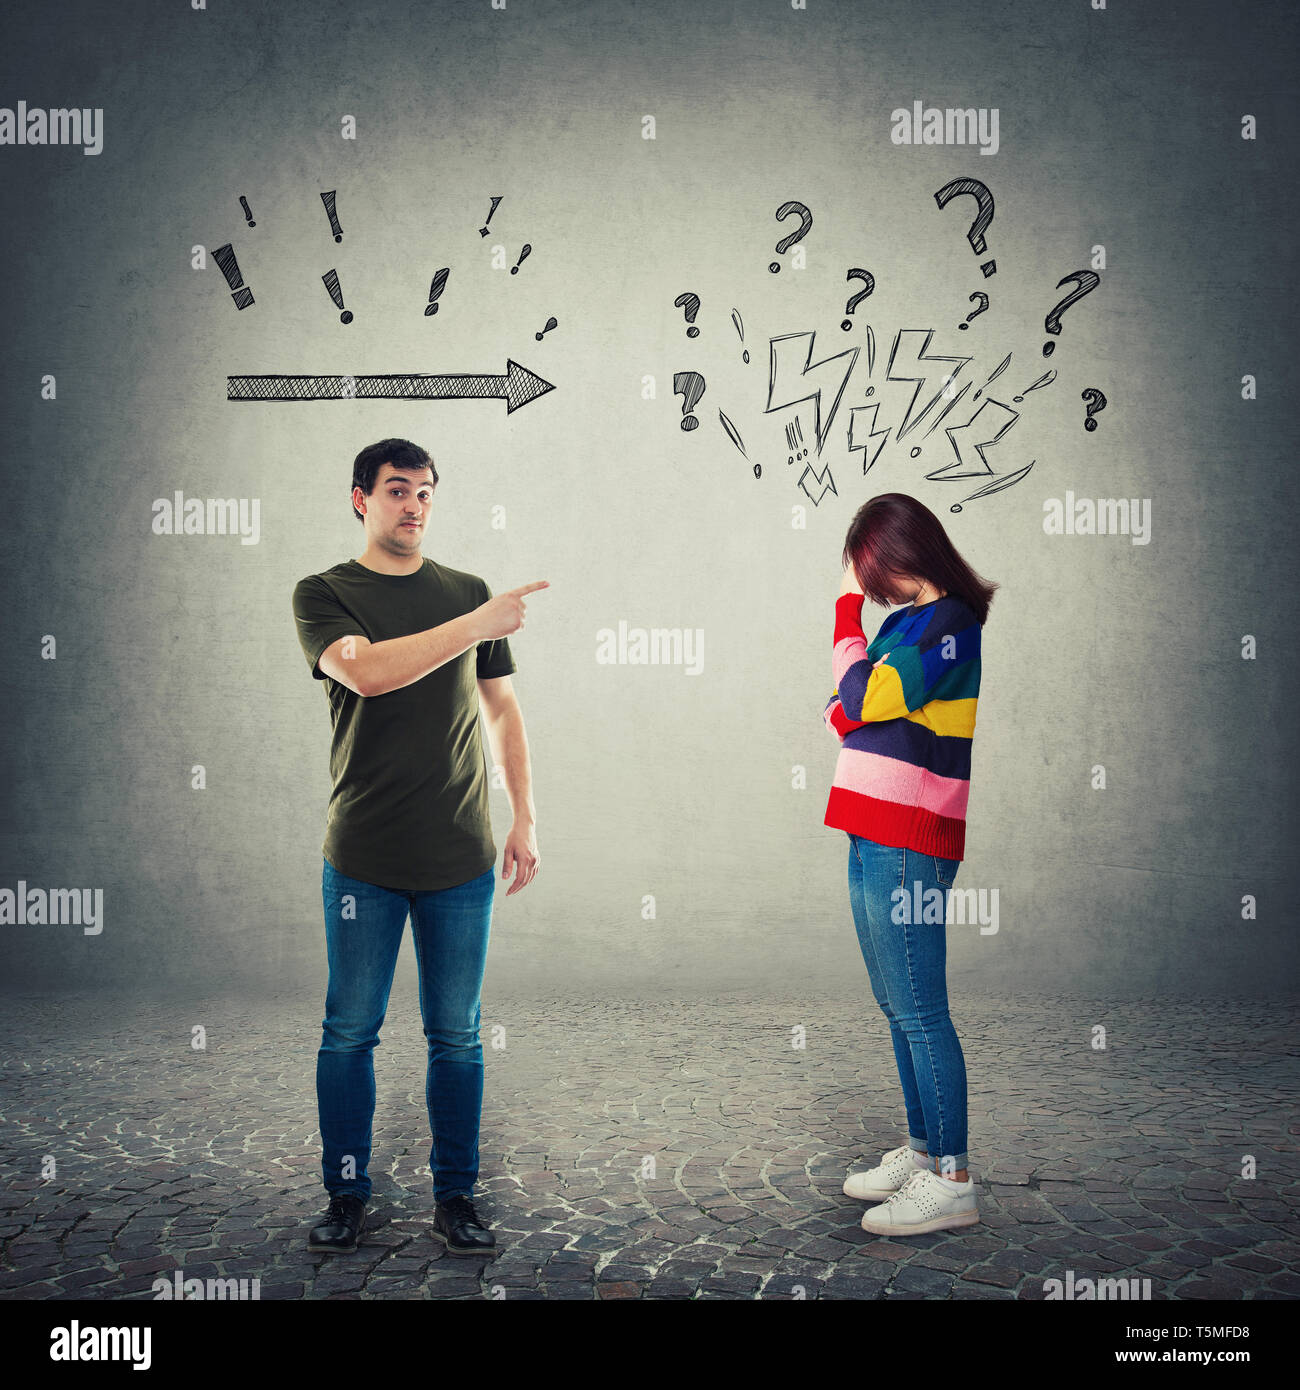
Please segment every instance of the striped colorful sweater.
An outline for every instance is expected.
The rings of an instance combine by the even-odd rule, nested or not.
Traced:
[[[837,599],[833,655],[834,692],[824,711],[824,721],[842,742],[823,823],[881,843],[957,860],[963,859],[971,751],[980,678],[980,625],[972,609],[959,597],[945,596],[918,607],[891,612],[868,645],[860,623],[864,595],[850,592]]]

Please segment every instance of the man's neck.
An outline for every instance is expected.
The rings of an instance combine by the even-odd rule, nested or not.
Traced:
[[[395,556],[383,551],[367,547],[357,559],[357,563],[375,572],[391,575],[410,575],[421,569],[424,561],[423,556],[418,553],[412,556]]]

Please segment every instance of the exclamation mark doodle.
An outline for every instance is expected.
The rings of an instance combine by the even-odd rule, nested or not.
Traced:
[[[542,341],[544,334],[558,326],[557,321],[555,317],[549,317],[547,322],[543,330],[535,334],[535,340],[539,342]]]
[[[1031,392],[1052,383],[1056,378],[1057,374],[1055,369],[1051,369],[1026,388],[1023,394],[1014,396],[1013,400],[1018,403],[1023,401],[1025,396]]]
[[[335,243],[341,243],[343,235],[336,211],[336,189],[326,192],[321,192],[320,196],[328,216]]]
[[[491,196],[491,208],[486,220],[484,226],[479,229],[481,237],[485,237],[489,234],[488,227],[497,207],[502,200],[501,196]]]
[[[247,224],[251,228],[255,227],[256,223],[253,219],[249,205],[245,196],[241,195],[239,199],[245,215]]]
[[[232,292],[232,298],[236,306],[240,310],[255,302],[251,289],[245,285],[234,254],[232,244],[227,244],[214,250],[213,256],[222,272]]]
[[[733,308],[731,316],[739,335],[743,346],[744,336],[743,323],[738,310]],[[743,360],[747,365],[751,359],[746,349],[743,353]]]
[[[512,276],[517,273],[519,268],[522,263],[529,255],[532,249],[530,244],[524,244],[517,263],[511,269]]]
[[[993,482],[986,485],[970,496],[950,506],[950,512],[959,514],[962,510],[962,504],[1000,491],[1014,485],[1024,478],[1034,465],[1036,460],[1023,468],[1013,473],[999,478],[995,478]]]
[[[343,300],[336,269],[332,269],[321,278],[336,306],[344,311],[340,314],[340,319],[343,324],[349,324],[353,319],[352,313],[344,309]]]
[[[424,310],[425,316],[430,316],[437,313],[439,307],[436,301],[445,288],[449,275],[449,268],[443,268],[435,273],[429,294],[429,301]]]

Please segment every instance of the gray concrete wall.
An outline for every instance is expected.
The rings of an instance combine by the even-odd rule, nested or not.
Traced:
[[[5,291],[4,786],[0,887],[102,889],[102,927],[4,925],[0,966],[10,989],[319,987],[325,973],[318,856],[328,789],[326,700],[298,651],[288,600],[296,579],[360,553],[363,535],[348,506],[351,459],[368,442],[399,434],[432,450],[442,478],[425,552],[503,588],[547,578],[513,644],[534,769],[541,871],[523,893],[498,891],[488,988],[641,993],[780,987],[867,991],[846,897],[846,837],[821,823],[838,745],[822,726],[841,545],[855,508],[876,491],[910,491],[937,512],[974,568],[1001,584],[986,630],[963,885],[998,893],[998,931],[955,925],[949,935],[953,988],[1125,995],[1271,993],[1295,986],[1296,918],[1286,883],[1298,832],[1295,800],[1294,445],[1295,12],[1286,5],[893,2],[562,4],[164,6],[27,5],[2,58],[4,105],[102,109],[102,149],[0,145]],[[1034,464],[1016,485],[951,510],[990,479],[925,477],[958,457],[933,415],[896,440],[913,385],[885,377],[897,333],[929,329],[931,353],[972,356],[948,426],[971,418],[975,390],[1011,354],[990,395],[1020,417],[987,458],[995,479]],[[501,401],[228,402],[228,375],[500,372],[512,357],[556,389],[508,416]],[[766,413],[769,339],[815,331],[814,360],[865,344],[875,333],[874,371],[862,351],[820,454],[833,494],[788,462],[787,421],[813,435],[812,402]],[[153,534],[153,503],[176,493],[258,502],[259,537]],[[703,668],[598,664],[599,629],[702,628]],[[1044,533],[1044,503],[1067,495],[1149,503],[1149,539]],[[914,106],[998,111],[997,147],[895,144],[891,112]],[[935,190],[962,176],[984,181],[995,198],[987,279],[967,237],[974,199],[936,206]],[[869,473],[847,443],[851,408],[878,402],[891,435]],[[1044,319],[1104,247],[1100,285],[1064,313],[1050,362]],[[813,212],[803,269],[773,247],[796,226],[772,214],[795,198]],[[230,242],[255,303],[237,311],[211,252]],[[674,373],[704,375],[698,430],[683,432]],[[871,270],[876,286],[841,332],[853,266]],[[333,267],[354,322],[343,326],[320,278]],[[343,241],[334,243],[319,194],[335,188]],[[436,316],[422,312],[438,268],[451,268]],[[510,823],[505,792],[492,791],[498,848]],[[701,298],[693,340],[676,296]],[[1081,392],[1108,398],[1091,433]],[[722,410],[745,440],[744,458],[719,424]],[[1013,402],[1049,366],[1057,380]],[[981,290],[991,307],[959,331]]]

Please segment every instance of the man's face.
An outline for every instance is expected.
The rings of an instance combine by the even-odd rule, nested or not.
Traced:
[[[354,502],[363,513],[368,540],[393,554],[410,555],[419,552],[427,525],[433,497],[433,475],[428,467],[421,471],[399,470],[385,462],[380,469],[372,492],[368,497],[358,488],[354,489]]]

